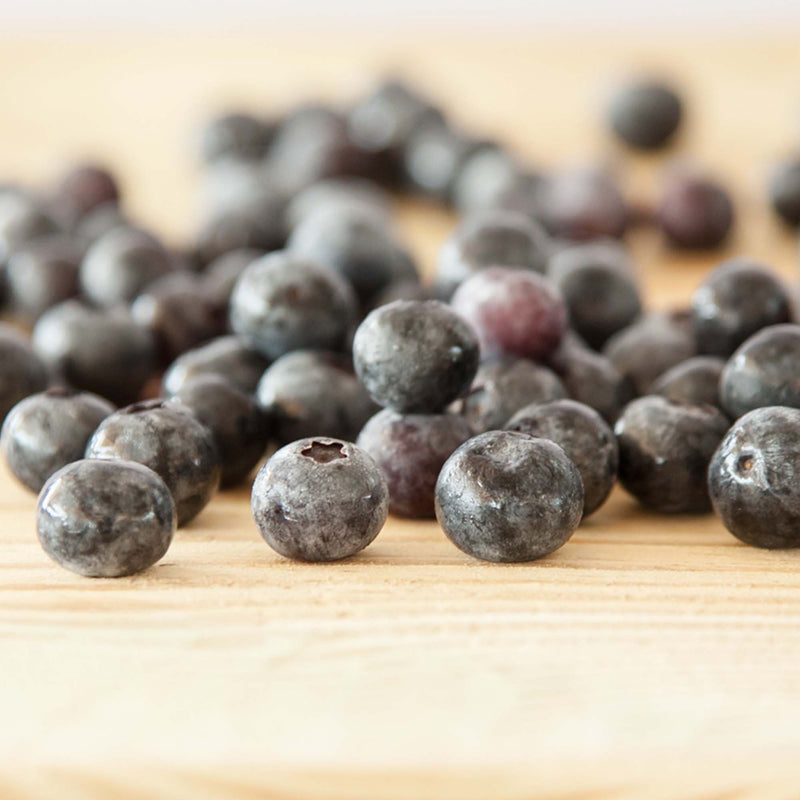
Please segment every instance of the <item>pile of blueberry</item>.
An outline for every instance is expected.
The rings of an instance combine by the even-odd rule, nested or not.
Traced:
[[[345,110],[306,104],[275,120],[236,112],[211,121],[200,140],[208,213],[190,247],[172,249],[126,216],[115,176],[100,166],[80,165],[43,191],[0,185],[0,285],[9,323],[0,323],[0,412],[3,453],[12,474],[39,497],[36,526],[43,548],[56,562],[83,575],[112,577],[143,571],[165,555],[176,527],[189,523],[222,487],[243,485],[270,451],[252,486],[252,514],[266,543],[285,556],[313,562],[351,557],[377,537],[389,513],[410,518],[437,518],[447,536],[466,553],[491,561],[528,561],[552,553],[606,501],[617,480],[645,507],[666,513],[716,512],[737,538],[760,547],[800,546],[800,335],[790,291],[768,267],[745,257],[725,260],[710,273],[688,308],[669,313],[645,312],[624,235],[631,226],[656,225],[674,248],[712,248],[724,242],[734,223],[733,202],[716,179],[687,170],[671,174],[651,210],[631,207],[610,172],[590,170],[541,173],[500,145],[462,131],[428,100],[401,83],[388,80]],[[608,108],[608,127],[630,149],[661,149],[678,134],[685,108],[675,90],[652,80],[621,87]],[[426,284],[391,221],[393,194],[402,190],[435,199],[459,211],[462,220],[440,251],[432,286]],[[780,166],[769,185],[770,202],[785,222],[800,226],[800,158]]]

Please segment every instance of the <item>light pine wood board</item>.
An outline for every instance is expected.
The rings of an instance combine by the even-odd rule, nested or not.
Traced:
[[[250,520],[247,491],[223,494],[177,538],[165,561],[142,576],[118,581],[83,580],[50,564],[35,542],[33,499],[3,474],[0,483],[0,796],[11,798],[331,798],[353,800],[391,798],[780,798],[797,796],[800,701],[800,553],[754,551],[735,542],[714,519],[644,515],[621,490],[557,554],[534,565],[500,566],[474,562],[451,546],[434,524],[391,521],[377,541],[355,560],[326,566],[292,564],[265,547]],[[198,210],[199,180],[188,143],[194,125],[220,104],[277,110],[302,97],[352,98],[374,73],[393,67],[428,86],[463,124],[504,138],[543,166],[600,159],[620,167],[633,197],[651,197],[665,158],[632,158],[609,141],[597,120],[604,90],[632,65],[664,70],[686,84],[691,120],[672,158],[692,158],[724,174],[734,187],[742,224],[726,253],[691,258],[668,252],[653,234],[638,234],[631,241],[651,307],[683,304],[711,262],[741,252],[765,259],[794,280],[797,242],[770,219],[763,202],[764,175],[772,159],[800,140],[800,51],[797,34],[721,41],[690,35],[680,41],[633,34],[619,41],[557,35],[309,34],[267,30],[256,33],[4,37],[0,49],[0,176],[45,181],[69,155],[99,154],[121,169],[132,214],[176,241],[191,232]],[[400,223],[428,271],[453,218],[418,202],[400,208]]]

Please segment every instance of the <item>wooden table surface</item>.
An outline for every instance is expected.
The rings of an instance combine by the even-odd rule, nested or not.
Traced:
[[[451,546],[435,525],[390,520],[380,538],[359,557],[339,565],[299,565],[281,559],[262,543],[250,519],[247,491],[223,494],[178,537],[163,563],[141,576],[117,581],[84,580],[49,563],[35,540],[34,500],[3,474],[0,486],[0,795],[4,798],[334,798],[345,800],[395,798],[508,800],[526,798],[785,798],[798,796],[800,729],[800,553],[758,551],[739,544],[713,519],[645,515],[620,491],[555,555],[536,564],[500,566],[474,562]],[[352,97],[372,73],[395,67],[428,86],[467,125],[504,137],[538,164],[604,160],[618,165],[633,196],[648,197],[665,160],[627,156],[605,137],[597,121],[602,94],[614,77],[634,65],[667,71],[685,84],[691,107],[691,121],[672,157],[692,158],[724,174],[735,188],[741,221],[728,252],[760,256],[791,277],[796,270],[796,242],[770,219],[762,202],[764,175],[770,161],[800,139],[800,48],[794,35],[719,41],[690,35],[682,41],[636,35],[619,42],[561,35],[495,36],[305,34],[268,31],[236,34],[4,38],[0,47],[0,177],[45,180],[70,155],[97,154],[121,169],[132,213],[176,241],[192,229],[199,183],[188,144],[193,124],[221,104],[277,109],[302,96]],[[723,256],[677,257],[650,233],[631,241],[651,306],[672,306],[685,300],[709,264]],[[427,269],[453,220],[440,210],[407,205],[400,220]]]

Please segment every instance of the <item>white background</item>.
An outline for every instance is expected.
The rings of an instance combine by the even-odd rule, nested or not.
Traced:
[[[0,24],[7,30],[97,26],[192,27],[224,26],[228,28],[286,20],[319,28],[330,24],[363,27],[379,25],[430,25],[444,28],[510,27],[516,24],[610,28],[629,27],[667,27],[686,34],[696,28],[781,28],[787,24],[800,22],[800,0],[543,0],[339,0],[0,0]]]

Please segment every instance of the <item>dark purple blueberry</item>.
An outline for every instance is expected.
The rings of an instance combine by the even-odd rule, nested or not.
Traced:
[[[227,307],[220,308],[206,293],[195,273],[174,273],[184,276],[185,283],[176,281],[170,285],[161,280],[153,283],[135,300],[131,308],[132,315],[137,324],[150,331],[156,344],[159,362],[163,366],[167,366],[183,353],[223,333],[226,326]]]
[[[287,221],[290,229],[294,229],[306,219],[320,212],[334,209],[341,213],[364,213],[371,214],[384,221],[389,221],[392,202],[389,194],[376,183],[368,179],[356,177],[340,177],[319,181],[305,188],[292,198],[287,207]]]
[[[461,166],[455,179],[452,190],[454,204],[461,214],[470,214],[491,209],[503,209],[520,213],[536,220],[538,213],[538,192],[543,180],[541,175],[520,164],[507,152],[496,145],[475,150]]]
[[[669,369],[653,382],[651,389],[652,393],[662,396],[674,402],[721,407],[719,393],[720,378],[725,365],[722,359],[710,356],[697,356],[684,361]]]
[[[43,391],[48,383],[48,373],[46,367],[28,340],[13,328],[5,323],[0,323],[0,422],[4,419],[10,410],[20,401],[32,394]]]
[[[353,442],[366,421],[376,412],[377,408],[358,379],[348,358],[341,354],[329,352],[301,350],[289,353],[277,360],[264,374],[258,386],[256,397],[258,404],[274,421],[274,437],[279,445],[311,436],[329,436]]]
[[[597,510],[607,499],[616,482],[619,459],[618,445],[612,430],[597,412],[586,405],[567,399],[527,406],[516,413],[506,424],[505,429],[552,441],[559,445],[576,466],[582,479],[584,490],[583,516],[588,516]]]
[[[111,230],[94,242],[86,253],[80,268],[80,281],[83,292],[95,305],[106,307],[131,302],[150,283],[173,269],[173,262],[164,247],[150,234],[135,228],[119,227]]]
[[[245,112],[234,111],[226,113],[209,121],[201,131],[200,140],[200,155],[204,162],[211,163],[221,159],[232,158],[247,161],[257,161],[265,156],[273,133],[273,128],[267,121]]]
[[[693,295],[692,304],[692,321],[699,352],[727,358],[748,338],[759,330],[767,326],[791,321],[792,314],[790,294],[777,276],[767,267],[757,262],[742,258],[734,258],[725,261],[715,268]]]
[[[494,266],[476,274],[459,287],[452,299],[452,307],[476,330],[483,358],[501,355],[511,355],[545,361],[557,348],[567,327],[567,311],[563,300],[558,292],[545,278],[532,272]]]
[[[172,398],[186,407],[212,432],[220,461],[221,473],[220,486],[224,488],[235,486],[244,482],[266,452],[272,425],[269,416],[261,411],[252,396],[242,392],[220,377],[212,375],[201,375],[185,383]]]
[[[457,448],[473,435],[470,425],[461,417],[451,414],[422,415],[418,414],[401,414],[385,408],[367,422],[358,437],[357,444],[374,459],[383,472],[387,482],[390,500],[389,511],[395,515],[411,518],[431,518],[435,516],[434,500],[436,483],[443,464]]]
[[[734,222],[733,204],[727,191],[712,179],[690,173],[675,173],[665,184],[657,212],[660,226],[669,244],[681,249],[711,249],[719,246],[727,239]]]
[[[676,403],[659,396],[651,395],[633,401],[625,409],[616,424],[615,431],[619,446],[619,479],[624,488],[644,506],[663,513],[704,513],[711,509],[706,478],[709,462],[730,424],[717,408]]]
[[[786,223],[795,227],[800,226],[800,156],[796,155],[793,157],[785,160],[775,167],[770,177],[768,192],[770,204],[779,217]]]
[[[37,494],[46,481],[57,471],[68,464],[83,458],[87,443],[102,420],[115,411],[114,406],[98,396],[56,387],[22,400],[9,413],[3,425],[0,443],[10,471],[25,486]]]
[[[508,431],[491,431],[471,439],[457,449],[444,465],[436,485],[436,516],[449,539],[461,550],[477,558],[497,562],[521,562],[534,560],[550,554],[567,542],[580,522],[584,503],[583,485],[577,468],[560,447],[551,441]]]
[[[680,315],[664,313],[650,313],[608,339],[603,351],[621,375],[631,380],[637,393],[641,395],[649,393],[653,381],[670,368],[696,354],[696,347],[690,326]]]
[[[296,349],[317,349],[338,350],[344,345],[356,316],[356,301],[349,283],[335,272],[286,251],[266,255],[250,264],[237,281],[230,302],[230,321],[232,329],[244,342],[272,360]]]
[[[608,124],[612,131],[629,146],[646,150],[652,150],[664,147],[675,134],[680,126],[683,116],[683,106],[680,98],[674,89],[660,81],[654,80],[638,80],[619,88],[612,97],[608,112]]]
[[[603,238],[619,238],[625,233],[629,219],[628,209],[618,186],[607,173],[596,170],[574,170],[556,174],[545,179],[538,193],[539,219],[552,236],[574,241],[589,240]]]
[[[523,269],[541,273],[545,271],[550,253],[550,242],[543,230],[531,219],[512,211],[493,210],[476,213],[463,221],[442,247],[438,257],[435,281],[437,295],[447,301],[464,281],[490,267],[502,267]]]
[[[800,409],[767,406],[753,410],[738,420],[723,439],[711,461],[708,472],[708,485],[714,509],[730,532],[746,544],[766,548],[788,548],[800,546]]]
[[[226,336],[215,339],[203,346],[187,352],[175,360],[166,371],[162,380],[162,391],[167,397],[178,393],[186,383],[200,376],[209,375],[219,376],[244,393],[253,394],[262,375],[269,365],[269,361],[256,352],[248,348],[234,336]]]
[[[230,251],[242,249],[254,249],[266,252],[276,250],[284,245],[286,237],[285,214],[285,199],[282,194],[271,188],[263,187],[244,192],[226,201],[217,203],[202,224],[195,245],[197,256],[202,264],[208,264]]]
[[[212,431],[203,424],[184,406],[176,402],[161,400],[149,400],[133,404],[107,417],[99,426],[87,446],[86,458],[134,461],[148,467],[157,473],[167,485],[175,503],[179,528],[186,525],[206,506],[218,488],[220,477],[220,459],[217,452]]]
[[[593,408],[611,425],[615,422],[624,406],[636,396],[635,389],[631,380],[621,374],[607,357],[592,350],[576,336],[568,331],[558,349],[550,359],[549,365],[560,378],[566,389],[569,397]]]
[[[50,309],[39,319],[33,333],[33,342],[35,350],[57,376],[70,386],[100,395],[119,405],[131,402],[138,398],[145,384],[156,370],[155,349],[151,334],[135,323],[127,309],[119,308],[104,310],[91,309],[74,300],[69,300]]]
[[[86,577],[122,577],[139,573],[153,565],[165,555],[171,543],[175,528],[175,507],[168,489],[156,473],[139,464],[121,461],[80,460],[66,466],[51,477],[40,493],[37,509],[37,528],[40,543],[49,557],[65,568]]]
[[[98,164],[85,163],[76,165],[67,171],[56,184],[56,197],[66,205],[73,219],[78,220],[82,219],[89,213],[102,206],[109,204],[118,205],[120,198],[120,191],[116,178],[109,169]]]
[[[61,235],[51,235],[36,240],[22,247],[9,257],[6,269],[6,279],[10,305],[14,313],[26,320],[36,320],[49,308],[78,294],[78,273],[83,250],[74,239]]]
[[[392,79],[383,82],[354,106],[348,115],[348,128],[350,136],[357,145],[376,156],[383,164],[389,179],[398,180],[401,172],[402,158],[406,145],[416,130],[424,125],[443,119],[441,112],[403,83]]]
[[[265,254],[262,250],[244,248],[230,251],[220,256],[208,264],[201,277],[200,282],[201,289],[216,309],[227,312],[233,289],[238,279],[247,266]]]
[[[767,406],[784,406],[800,408],[800,325],[785,324],[766,327],[748,339],[732,354],[723,371],[720,383],[720,395],[723,408],[734,420],[754,409]]]
[[[406,266],[397,262],[408,257],[405,250],[395,239],[385,220],[371,212],[351,207],[344,208],[340,206],[321,210],[307,217],[296,227],[288,241],[287,250],[293,257],[312,261],[336,271],[349,281],[362,303],[369,303],[376,294],[392,282],[398,272]]]
[[[451,126],[442,120],[436,120],[418,127],[409,138],[403,150],[403,166],[406,186],[415,192],[448,203],[452,198],[453,186],[461,168],[474,153],[487,148],[489,144],[485,141],[478,140]]]
[[[634,322],[641,314],[641,303],[639,291],[627,252],[621,245],[611,241],[582,244],[568,247],[555,254],[551,260],[548,274],[551,280],[561,293],[567,306],[571,326],[593,349],[600,349],[611,336]]]
[[[311,104],[299,108],[287,115],[278,126],[267,155],[267,163],[272,169],[277,181],[288,193],[293,194],[321,180],[341,176],[370,176],[374,171],[374,159],[350,137],[346,120],[339,112],[325,106]]]
[[[326,437],[315,437],[294,442],[277,451],[260,470],[253,485],[251,502],[253,515],[259,531],[268,545],[285,557],[312,562],[339,560],[355,555],[373,541],[383,527],[388,514],[388,492],[384,477],[372,458],[354,444]]]
[[[465,418],[476,433],[502,428],[511,416],[522,407],[537,403],[546,403],[567,397],[567,391],[555,373],[546,367],[525,359],[509,358],[500,358],[482,362],[479,367],[468,394],[454,403],[451,410]]]
[[[373,310],[357,329],[353,344],[354,361],[356,372],[370,395],[378,404],[403,413],[438,413],[468,389],[475,375],[479,360],[479,347],[473,331],[463,319],[443,303],[436,301],[397,301]]]

